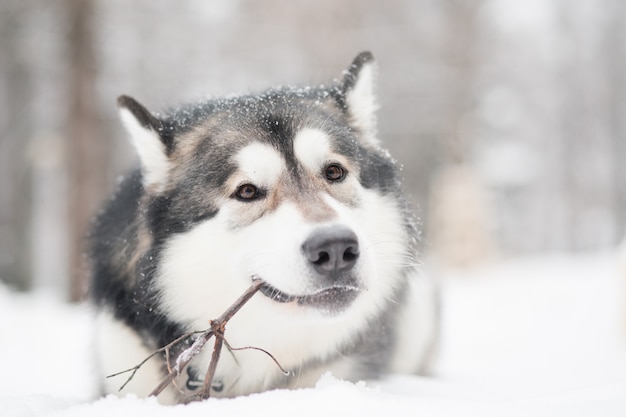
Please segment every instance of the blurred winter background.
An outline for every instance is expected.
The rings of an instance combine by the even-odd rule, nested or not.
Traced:
[[[467,376],[490,369],[495,372],[540,371],[556,357],[570,373],[590,358],[604,357],[608,363],[589,362],[589,368],[601,366],[626,371],[606,358],[622,358],[625,325],[626,265],[620,273],[618,245],[626,235],[626,4],[620,0],[345,0],[341,1],[163,0],[0,0],[0,280],[6,284],[4,315],[32,308],[16,291],[52,294],[55,300],[79,300],[85,288],[84,236],[90,217],[115,186],[117,177],[136,161],[117,118],[115,100],[122,93],[132,95],[154,111],[201,96],[256,90],[279,84],[325,83],[337,77],[359,51],[371,50],[379,62],[379,134],[403,167],[409,191],[418,208],[424,231],[424,256],[431,272],[444,281],[444,343],[440,375]],[[583,351],[562,356],[583,332],[586,336]],[[540,359],[544,346],[552,346],[552,357]],[[512,360],[530,349],[533,360]],[[593,350],[590,342],[604,347]]]

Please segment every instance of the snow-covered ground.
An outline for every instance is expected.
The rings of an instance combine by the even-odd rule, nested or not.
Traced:
[[[159,406],[154,399],[118,398],[93,399],[97,384],[90,366],[90,315],[86,306],[68,306],[45,294],[17,295],[0,286],[0,416],[200,416],[362,416],[377,415],[402,416],[626,416],[626,275],[618,273],[616,254],[612,253],[555,256],[509,261],[467,273],[447,273],[444,277],[443,341],[435,377],[393,376],[379,383],[355,384],[339,381],[328,375],[322,378],[315,389],[292,391],[275,391],[228,400],[211,399],[205,402],[173,407]]]

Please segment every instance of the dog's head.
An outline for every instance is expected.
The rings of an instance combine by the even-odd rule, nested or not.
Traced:
[[[119,99],[121,116],[140,157],[145,194],[141,203],[147,229],[152,237],[152,250],[146,253],[155,261],[154,282],[162,307],[172,317],[185,322],[210,319],[220,313],[258,277],[268,282],[253,301],[267,314],[285,317],[292,314],[324,321],[344,315],[367,318],[384,307],[404,281],[404,268],[412,263],[414,247],[413,223],[403,204],[396,164],[377,142],[375,121],[376,101],[374,91],[376,68],[371,53],[359,54],[340,80],[327,87],[272,89],[261,94],[212,100],[178,109],[163,117],[152,114],[132,98],[124,96]]]

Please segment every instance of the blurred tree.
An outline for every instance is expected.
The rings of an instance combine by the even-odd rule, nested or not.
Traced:
[[[33,2],[6,1],[0,3],[0,110],[0,195],[0,279],[19,289],[28,289],[31,284],[32,261],[30,240],[31,234],[31,169],[27,157],[28,144],[34,130],[31,114],[29,110],[32,98],[33,82],[27,55],[23,53],[24,43],[24,20]]]
[[[626,101],[626,2],[619,0],[613,0],[609,3],[607,24],[603,40],[603,55],[605,62],[608,98],[609,126],[609,132],[611,139],[611,147],[609,152],[612,157],[611,169],[612,173],[613,199],[616,228],[616,239],[622,239],[626,234]]]
[[[448,71],[443,86],[447,98],[445,109],[446,123],[441,126],[440,151],[443,163],[435,173],[430,173],[430,192],[428,197],[427,232],[431,251],[441,265],[463,268],[479,265],[492,257],[493,245],[489,227],[490,212],[486,189],[474,165],[473,151],[477,142],[475,117],[477,104],[479,74],[483,42],[481,28],[483,1],[466,2],[457,0],[440,1],[445,27],[440,53]]]
[[[108,187],[108,169],[111,152],[110,145],[104,136],[100,116],[99,102],[95,91],[97,76],[98,61],[94,51],[94,32],[96,28],[94,16],[94,2],[90,0],[64,0],[68,17],[69,27],[67,42],[70,66],[69,83],[66,159],[68,164],[69,219],[70,237],[70,300],[80,300],[86,291],[87,271],[84,256],[86,232],[92,217]]]
[[[624,155],[624,135],[622,121],[624,117],[623,94],[624,75],[619,73],[624,53],[623,35],[618,28],[624,23],[623,13],[626,9],[619,3],[607,1],[605,10],[599,10],[587,2],[580,2],[575,5],[559,3],[560,29],[563,35],[563,55],[566,59],[560,63],[558,88],[561,101],[559,108],[560,129],[558,133],[560,140],[560,172],[555,172],[562,180],[563,203],[562,210],[564,219],[560,247],[573,251],[588,250],[605,242],[617,244],[622,235],[616,231],[623,227],[623,215],[619,209],[622,192],[616,191],[615,184],[625,185],[621,176]],[[606,46],[605,38],[610,38],[610,46]]]
[[[472,128],[472,118],[475,110],[478,90],[477,85],[477,78],[478,64],[481,59],[480,54],[482,43],[480,37],[480,24],[481,12],[484,2],[480,1],[445,0],[441,2],[446,28],[443,32],[443,41],[440,52],[448,70],[448,76],[443,85],[446,90],[447,101],[446,105],[447,119],[443,133],[444,137],[442,142],[444,159],[447,163],[460,164],[466,163],[471,157],[475,133]]]

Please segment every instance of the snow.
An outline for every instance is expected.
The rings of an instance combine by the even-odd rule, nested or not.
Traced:
[[[0,415],[5,416],[181,416],[316,416],[325,415],[358,416],[381,415],[406,416],[626,416],[626,274],[618,267],[617,251],[597,254],[555,255],[502,262],[469,272],[442,272],[444,302],[442,343],[434,377],[392,376],[382,381],[352,384],[324,375],[315,388],[292,391],[279,390],[232,399],[211,399],[205,402],[169,407],[159,405],[155,399],[141,399],[131,396],[94,399],[98,382],[93,376],[90,352],[91,314],[87,306],[65,305],[49,294],[15,294],[0,286],[0,357],[4,358],[0,382]]]

